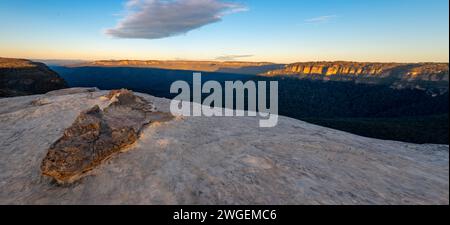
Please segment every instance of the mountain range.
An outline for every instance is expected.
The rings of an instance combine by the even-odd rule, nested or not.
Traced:
[[[136,60],[106,60],[104,61],[96,61],[78,64],[74,64],[68,67],[131,67],[197,71],[210,72],[216,72],[240,74],[248,74],[272,77],[275,76],[286,76],[304,79],[309,79],[327,81],[349,81],[357,83],[380,84],[386,84],[397,89],[418,89],[429,90],[441,94],[448,91],[449,77],[449,63],[387,63],[353,62],[340,61],[330,62],[304,62],[288,64],[278,64],[267,62],[229,62],[207,61],[166,61],[150,60],[146,61]]]
[[[370,63],[328,62],[302,63],[283,65],[267,63],[187,61],[106,61],[48,67],[44,64],[21,59],[1,59],[0,70],[0,97],[6,97],[45,93],[50,91],[67,87],[97,87],[104,90],[124,88],[164,98],[174,98],[169,92],[170,85],[177,80],[192,82],[192,72],[203,71],[203,81],[214,80],[222,84],[227,80],[256,81],[271,81],[275,80],[279,82],[279,113],[282,115],[368,137],[418,143],[431,143],[448,144],[448,64],[440,63],[407,64],[391,63],[376,64]],[[170,69],[159,69],[154,67],[181,68],[180,70]],[[271,71],[266,67],[279,67]],[[246,73],[236,73],[245,69]]]

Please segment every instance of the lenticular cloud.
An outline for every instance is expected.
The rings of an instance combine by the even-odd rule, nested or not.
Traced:
[[[206,25],[220,21],[226,14],[233,13],[246,10],[243,6],[236,4],[223,2],[219,0],[129,0],[126,4],[126,16],[119,21],[118,25],[114,28],[106,30],[106,34],[113,37],[122,38],[157,39],[183,34]]]

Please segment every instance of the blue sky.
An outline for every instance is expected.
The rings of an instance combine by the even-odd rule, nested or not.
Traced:
[[[449,48],[449,0],[287,0],[283,1],[269,0],[235,0],[231,1],[211,0],[171,0],[162,6],[158,0],[98,0],[80,1],[58,0],[0,0],[0,56],[39,59],[84,59],[88,60],[107,59],[179,59],[206,60],[225,59],[251,61],[293,62],[302,61],[333,60],[415,62],[432,61],[448,62]]]

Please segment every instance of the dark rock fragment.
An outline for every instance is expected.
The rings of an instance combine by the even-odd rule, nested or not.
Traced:
[[[108,96],[113,102],[108,107],[103,110],[96,106],[80,114],[71,127],[65,130],[64,135],[52,145],[42,163],[41,168],[42,174],[53,178],[59,183],[71,183],[79,179],[87,172],[91,170],[116,153],[125,149],[135,143],[138,139],[141,132],[145,125],[155,122],[162,122],[170,120],[172,117],[169,113],[154,112],[151,104],[142,98],[135,95],[130,91],[124,90],[110,92]]]

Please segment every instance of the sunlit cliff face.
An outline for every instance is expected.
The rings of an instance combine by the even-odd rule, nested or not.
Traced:
[[[433,80],[448,80],[448,63],[434,63],[412,64],[384,63],[367,63],[345,62],[308,62],[306,63],[296,63],[288,65],[284,68],[279,70],[270,71],[265,74],[269,76],[286,75],[291,75],[295,74],[302,75],[315,75],[332,76],[336,75],[351,76],[372,76],[379,77],[398,76],[399,78],[410,79]]]

